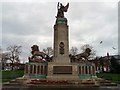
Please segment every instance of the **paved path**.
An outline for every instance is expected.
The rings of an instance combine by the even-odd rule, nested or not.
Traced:
[[[117,86],[108,86],[94,87],[87,87],[73,88],[38,88],[30,87],[32,88],[27,88],[20,86],[5,86],[1,89],[4,90],[120,90],[120,84]]]
[[[100,87],[99,90],[120,90],[120,87],[116,86],[111,86],[113,87],[109,86],[104,87],[106,86],[102,87]]]
[[[2,88],[2,90],[120,90],[120,88],[116,87],[106,87],[94,88],[90,87],[92,88],[73,88],[75,89],[71,88],[19,88],[15,87],[17,88],[13,88],[7,87],[9,88]]]

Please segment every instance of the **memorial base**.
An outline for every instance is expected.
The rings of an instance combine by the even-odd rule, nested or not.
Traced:
[[[66,63],[62,63],[50,62],[48,65],[48,72],[47,79],[54,80],[78,80],[79,78],[78,73],[78,69],[77,64]]]

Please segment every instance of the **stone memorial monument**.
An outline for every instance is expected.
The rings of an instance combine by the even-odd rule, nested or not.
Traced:
[[[67,23],[67,18],[65,18],[64,13],[65,11],[66,13],[69,7],[69,3],[65,6],[62,5],[62,3],[58,3],[57,7],[58,11],[57,13],[56,20],[54,27],[54,53],[53,58],[51,62],[47,62],[46,57],[48,56],[44,53],[39,51],[39,47],[36,45],[34,45],[30,48],[32,49],[31,53],[32,55],[33,56],[29,57],[29,63],[26,63],[25,68],[25,76],[27,76],[31,78],[43,78],[49,80],[78,80],[86,78],[94,78],[92,77],[96,76],[95,71],[95,65],[87,60],[87,58],[90,54],[91,50],[88,48],[87,47],[86,51],[80,54],[76,55],[77,59],[81,62],[71,62],[69,55],[69,27]]]
[[[58,3],[58,12],[56,18],[56,22],[54,26],[54,51],[53,62],[49,62],[48,65],[48,72],[47,79],[78,79],[79,77],[78,78],[78,73],[77,64],[71,64],[69,56],[69,37],[68,39],[69,35],[69,26],[67,24],[67,18],[65,18],[64,13],[65,12],[67,12],[69,5],[69,3],[65,6],[62,5],[62,3]]]
[[[65,6],[62,5],[62,3],[58,3],[58,7],[57,5],[58,10],[54,27],[54,54],[52,58],[52,60],[50,60],[50,57],[46,54],[44,52],[40,52],[39,50],[39,46],[37,45],[33,45],[31,48],[31,56],[27,59],[29,59],[29,62],[25,64],[24,76],[19,78],[15,78],[17,79],[13,81],[9,81],[11,82],[11,85],[19,85],[23,87],[26,86],[24,87],[28,87],[24,89],[26,90],[26,89],[30,89],[30,90],[35,87],[35,89],[38,89],[39,86],[40,90],[45,89],[45,90],[52,89],[58,90],[58,88],[63,89],[69,88],[75,90],[82,89],[79,87],[86,86],[97,86],[101,85],[101,82],[105,81],[101,79],[97,79],[95,71],[95,64],[90,62],[89,63],[88,57],[89,57],[91,53],[91,49],[86,47],[85,52],[78,54],[75,56],[69,55],[69,27],[67,23],[67,18],[65,18],[64,13],[65,12],[67,12],[69,5],[69,3]],[[107,85],[106,82],[108,82],[107,80],[105,83],[105,85]],[[115,84],[110,84],[113,85]],[[23,89],[25,88],[21,88]],[[8,83],[7,84],[8,86]]]

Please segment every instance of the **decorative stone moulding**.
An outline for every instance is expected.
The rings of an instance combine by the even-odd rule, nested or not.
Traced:
[[[65,18],[57,18],[56,23],[57,24],[67,24],[67,19]]]
[[[25,76],[29,76],[31,78],[46,78],[47,73],[48,63],[46,62],[38,62],[40,63],[36,62],[29,62],[31,63],[27,63],[25,66]]]
[[[91,78],[96,78],[97,77],[95,71],[96,71],[95,68],[95,64],[91,63],[81,63],[79,64],[78,65],[79,73],[79,77],[80,79]]]

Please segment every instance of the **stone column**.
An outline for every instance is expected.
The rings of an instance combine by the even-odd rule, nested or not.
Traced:
[[[57,18],[56,23],[54,26],[54,62],[67,63],[69,62],[70,64],[69,55],[69,43],[68,36],[69,38],[68,30],[67,19],[65,18]]]
[[[38,65],[36,65],[36,74],[37,76],[38,69]]]
[[[81,75],[83,73],[82,70],[82,66],[80,66],[81,68],[80,67]]]
[[[39,74],[41,74],[41,65],[39,65]]]
[[[32,74],[34,74],[34,65],[32,65]]]
[[[93,66],[91,66],[91,74],[93,74]]]
[[[93,65],[93,74],[95,74],[95,67]]]
[[[84,74],[86,74],[86,66],[84,66]]]
[[[43,74],[45,74],[45,66],[43,66]]]
[[[30,74],[30,65],[28,65],[28,74]]]
[[[34,65],[34,74],[36,74],[36,65]]]
[[[87,66],[87,74],[89,74],[89,66]]]

